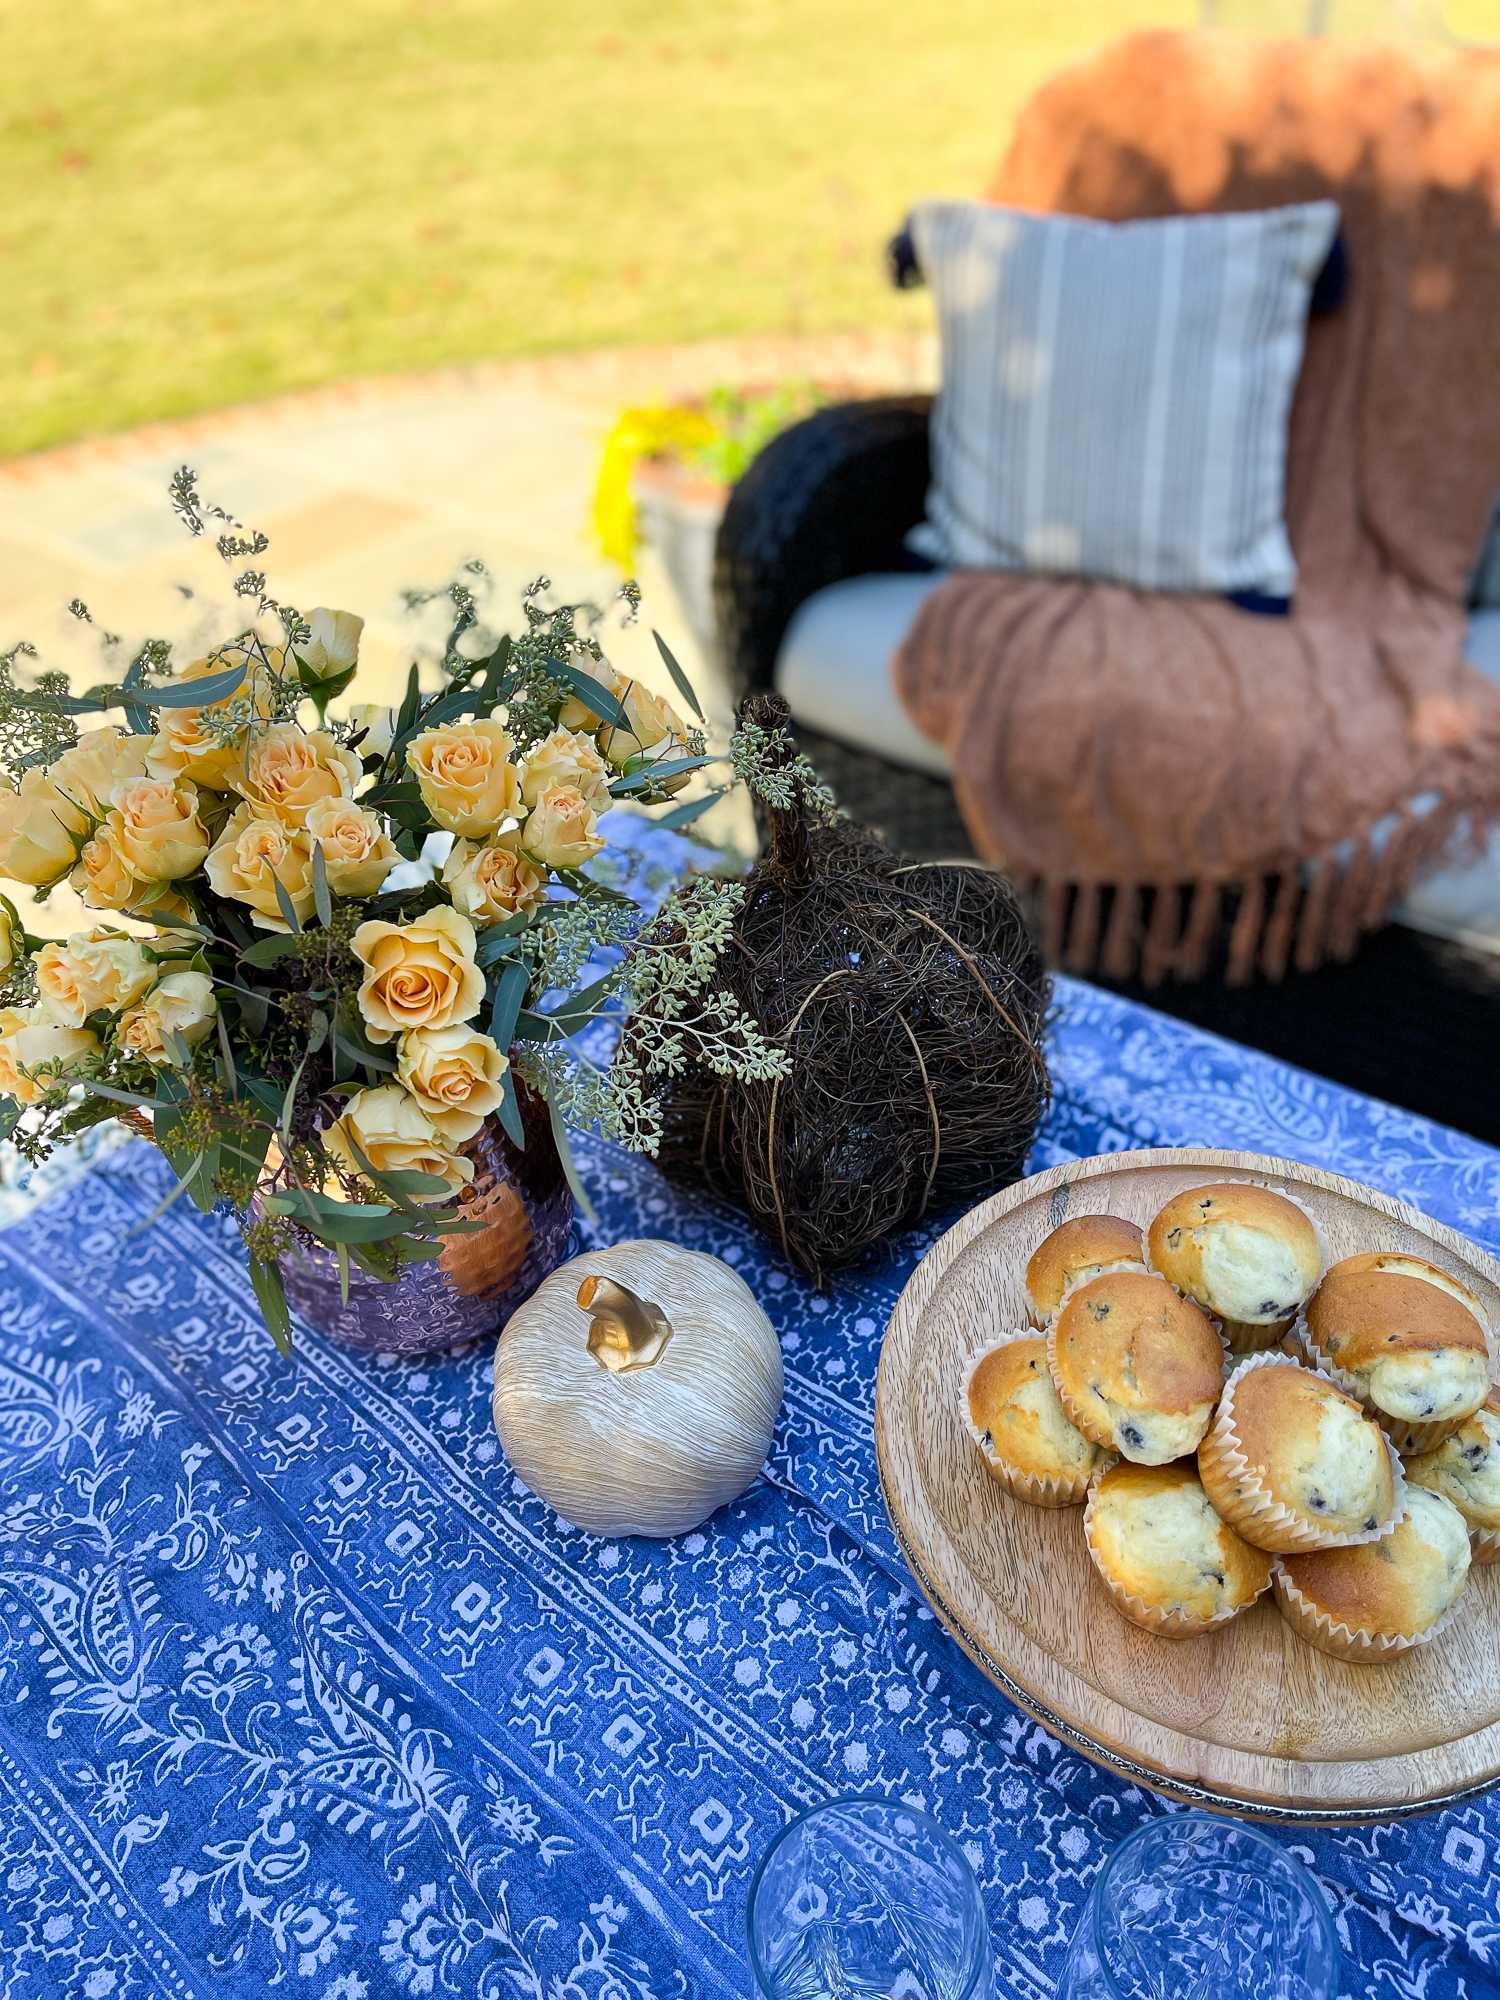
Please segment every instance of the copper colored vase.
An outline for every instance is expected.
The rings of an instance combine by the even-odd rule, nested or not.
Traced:
[[[337,1256],[318,1246],[283,1257],[282,1272],[290,1306],[321,1333],[364,1349],[405,1355],[441,1351],[496,1332],[568,1252],[574,1204],[554,1141],[547,1103],[518,1087],[526,1147],[517,1149],[494,1116],[460,1150],[474,1162],[476,1176],[462,1198],[461,1213],[486,1223],[484,1230],[452,1235],[437,1259],[408,1265],[394,1282],[384,1282],[352,1267],[347,1304],[342,1303]]]

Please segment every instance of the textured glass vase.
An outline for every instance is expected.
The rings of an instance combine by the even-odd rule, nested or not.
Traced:
[[[342,1303],[336,1254],[308,1246],[281,1259],[285,1288],[292,1308],[322,1334],[361,1348],[399,1354],[431,1353],[494,1334],[568,1252],[574,1204],[553,1137],[547,1103],[517,1086],[526,1146],[517,1149],[494,1117],[461,1149],[475,1164],[475,1177],[463,1200],[462,1213],[487,1223],[484,1230],[451,1235],[437,1259],[408,1265],[394,1282],[382,1282],[352,1266],[347,1305]]]

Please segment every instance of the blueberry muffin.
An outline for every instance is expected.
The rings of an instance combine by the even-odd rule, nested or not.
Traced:
[[[990,1474],[1017,1499],[1044,1506],[1080,1505],[1085,1501],[1092,1476],[1110,1456],[1075,1429],[1064,1413],[1047,1367],[1045,1340],[1039,1335],[1014,1334],[1004,1339],[975,1358],[966,1378],[964,1414],[966,1425]]]
[[[1151,1222],[1148,1239],[1151,1263],[1158,1272],[1220,1320],[1231,1354],[1265,1351],[1277,1345],[1318,1283],[1323,1261],[1319,1234],[1307,1213],[1292,1200],[1254,1183],[1228,1183],[1192,1188],[1170,1201]]]
[[[1209,1319],[1160,1276],[1123,1269],[1095,1278],[1071,1292],[1048,1333],[1048,1362],[1062,1407],[1072,1424],[1092,1442],[1139,1464],[1159,1465],[1195,1452],[1206,1431],[1223,1386],[1223,1344]]]
[[[1119,1217],[1102,1214],[1074,1217],[1053,1230],[1036,1249],[1027,1265],[1026,1288],[1034,1325],[1045,1326],[1056,1314],[1068,1293],[1078,1285],[1107,1272],[1124,1268],[1146,1270],[1145,1241],[1138,1226]]]
[[[1484,1564],[1500,1561],[1500,1389],[1492,1388],[1484,1404],[1448,1439],[1434,1450],[1408,1459],[1405,1477],[1412,1483],[1442,1495],[1457,1508],[1469,1527],[1473,1561]]]
[[[1360,1404],[1329,1381],[1281,1355],[1248,1357],[1229,1378],[1212,1426],[1198,1451],[1199,1476],[1215,1509],[1247,1542],[1273,1552],[1313,1551],[1373,1540],[1400,1516],[1404,1483],[1394,1449]]]
[[[1419,1258],[1379,1252],[1357,1255],[1332,1266],[1307,1306],[1300,1330],[1309,1356],[1363,1403],[1402,1451],[1429,1452],[1456,1430],[1484,1403],[1490,1384],[1490,1356],[1487,1321],[1478,1300],[1457,1279]]]
[[[1270,1585],[1272,1556],[1245,1543],[1215,1512],[1190,1462],[1151,1467],[1121,1463],[1102,1471],[1095,1479],[1085,1513],[1085,1535],[1090,1554],[1118,1609],[1134,1623],[1165,1638],[1187,1638],[1212,1630],[1250,1607]]]
[[[1441,1495],[1413,1484],[1406,1489],[1406,1511],[1394,1529],[1377,1540],[1336,1550],[1275,1557],[1275,1590],[1284,1617],[1307,1642],[1325,1652],[1364,1664],[1378,1664],[1435,1638],[1450,1620],[1464,1589],[1471,1561],[1468,1526],[1456,1507]]]

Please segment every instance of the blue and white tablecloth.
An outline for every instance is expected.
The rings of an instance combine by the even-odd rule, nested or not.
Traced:
[[[999,1995],[1047,1995],[1094,1872],[1108,1849],[1162,1803],[1100,1773],[1007,1705],[936,1626],[895,1551],[873,1470],[871,1413],[878,1346],[896,1292],[931,1236],[901,1242],[887,1271],[829,1299],[817,1297],[741,1223],[666,1187],[648,1163],[585,1147],[604,1239],[655,1234],[722,1255],[746,1273],[782,1333],[786,1405],[766,1478],[697,1533],[666,1545],[564,1530],[508,1472],[490,1427],[488,1347],[421,1364],[360,1357],[302,1331],[296,1364],[280,1361],[255,1312],[232,1224],[176,1208],[139,1230],[167,1183],[156,1154],[131,1145],[0,1236],[0,1992],[7,1996],[186,1996],[275,1989],[316,2000],[455,1994],[485,2000],[622,2000],[749,1992],[741,1945],[745,1891],[758,1854],[791,1813],[840,1790],[896,1792],[937,1815],[969,1852],[990,1908]],[[1144,1144],[1205,1143],[1293,1156],[1384,1187],[1500,1251],[1500,1153],[1084,987],[1062,982],[1053,1056],[1059,1096],[1033,1164]],[[1500,1802],[1398,1826],[1285,1837],[1325,1883],[1348,1955],[1344,1992],[1398,2000],[1471,2000],[1500,1990]]]

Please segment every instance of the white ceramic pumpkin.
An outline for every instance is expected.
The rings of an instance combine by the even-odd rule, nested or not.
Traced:
[[[643,1239],[580,1255],[555,1270],[506,1324],[495,1352],[493,1412],[497,1433],[514,1473],[569,1523],[602,1535],[672,1536],[692,1530],[754,1482],[764,1462],[783,1394],[782,1357],[775,1330],[743,1279],[722,1260],[666,1242]]]

